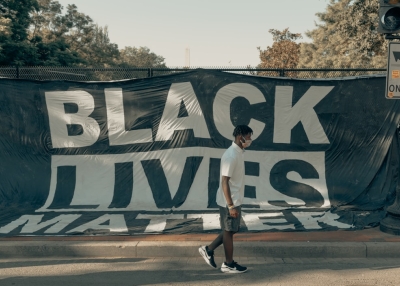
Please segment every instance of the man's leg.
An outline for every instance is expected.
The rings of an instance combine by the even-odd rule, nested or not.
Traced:
[[[247,268],[240,265],[236,262],[234,262],[233,257],[233,235],[240,229],[241,211],[241,206],[237,207],[239,214],[236,218],[231,217],[230,215],[226,216],[225,227],[223,233],[223,241],[225,253],[225,261],[221,267],[221,271],[225,273],[243,273],[247,271]]]
[[[224,232],[223,230],[209,246],[208,245],[208,250],[213,251],[223,243],[223,240]]]
[[[224,248],[226,260],[224,261],[229,264],[232,263],[233,259],[233,235],[237,232],[230,231],[226,231],[224,230],[217,236],[211,244],[206,247],[207,254],[211,256],[212,255],[213,255],[214,250],[222,244],[224,244]]]
[[[233,261],[233,235],[237,232],[227,231],[222,231],[211,244],[207,246],[207,250],[211,252],[213,251],[222,244],[224,244],[224,248],[226,260],[225,262],[229,264]]]
[[[223,236],[223,242],[225,253],[225,259],[226,257],[225,263],[230,264],[233,262],[233,236],[235,232],[229,231],[225,231],[224,229]]]
[[[206,262],[209,265],[214,268],[217,268],[217,265],[215,264],[214,257],[214,250],[223,243],[223,232],[221,232],[211,244],[207,246],[202,246],[199,248],[199,252]]]
[[[247,271],[247,267],[242,266],[233,260],[233,235],[237,232],[231,231],[224,231],[223,240],[226,261],[222,264],[221,269],[221,271],[225,273],[243,273]]]

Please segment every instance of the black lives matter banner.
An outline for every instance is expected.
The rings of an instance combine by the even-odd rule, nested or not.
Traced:
[[[385,214],[385,208],[393,202],[399,163],[396,130],[400,114],[400,102],[384,99],[385,77],[371,77],[328,80],[300,80],[256,77],[213,71],[198,70],[180,74],[144,79],[116,82],[85,82],[0,80],[0,200],[0,236],[39,235],[116,234],[212,232],[219,230],[218,211],[215,197],[219,182],[220,157],[231,144],[234,125],[247,124],[254,130],[253,143],[245,153],[245,194],[242,229],[246,231],[287,231],[357,229],[377,224]]]

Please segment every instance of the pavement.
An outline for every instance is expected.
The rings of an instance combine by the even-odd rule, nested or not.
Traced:
[[[0,258],[4,259],[11,258],[48,258],[52,257],[63,258],[86,258],[90,257],[115,258],[195,258],[199,256],[198,251],[199,246],[208,244],[215,238],[216,234],[200,233],[196,234],[158,234],[130,236],[32,236],[4,237],[0,238]],[[312,232],[265,232],[257,233],[245,232],[236,234],[234,238],[234,257],[308,258],[400,258],[400,236],[389,234],[382,232],[377,227],[361,230],[316,231]],[[219,247],[215,253],[215,257],[223,257],[223,247]]]
[[[58,285],[68,286],[85,285],[105,286],[112,285],[155,285],[159,286],[170,285],[195,286],[218,285],[307,286],[338,286],[342,285],[349,286],[384,286],[388,285],[393,286],[399,286],[400,258],[280,258],[256,257],[238,257],[237,262],[248,267],[248,271],[243,274],[233,274],[221,273],[220,269],[214,269],[208,266],[201,257],[163,257],[161,258],[36,258],[0,259],[0,286],[5,285],[31,286]],[[218,266],[223,262],[222,258],[215,258]]]

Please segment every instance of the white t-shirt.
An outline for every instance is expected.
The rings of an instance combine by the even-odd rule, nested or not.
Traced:
[[[226,207],[227,203],[222,187],[222,176],[230,177],[229,183],[232,200],[235,206],[239,206],[242,204],[244,196],[244,177],[245,173],[244,166],[244,158],[243,154],[244,152],[236,143],[232,142],[232,144],[224,153],[221,159],[220,176],[220,180],[219,187],[217,191],[216,200],[217,204],[222,207]]]

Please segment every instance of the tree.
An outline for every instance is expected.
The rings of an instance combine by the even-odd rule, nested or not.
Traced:
[[[93,28],[91,36],[91,40],[88,44],[87,48],[84,55],[82,54],[84,58],[90,65],[95,66],[99,64],[107,67],[111,66],[115,66],[120,54],[117,44],[111,42],[109,38],[108,31],[108,26],[102,27],[95,25]]]
[[[7,36],[9,36],[11,33],[11,17],[9,9],[2,4],[0,2],[0,35]],[[9,17],[6,16],[9,15]]]
[[[157,55],[150,51],[149,47],[140,47],[138,48],[128,46],[121,50],[120,51],[120,56],[118,60],[119,66],[124,67],[166,67],[164,61],[164,57]]]
[[[68,5],[66,13],[63,15],[63,8],[58,1],[48,0],[5,0],[0,5],[0,65],[25,65],[36,66],[40,65],[51,66],[66,66],[83,64],[87,66],[113,66],[119,54],[118,46],[109,40],[107,27],[103,28],[95,24],[90,17],[78,11],[76,5]]]
[[[378,22],[378,16],[379,0],[331,0],[325,12],[317,13],[320,23],[315,25],[317,28],[311,31],[307,31],[306,35],[313,40],[311,43],[302,43],[300,51],[300,56],[299,67],[361,67],[380,68],[386,66],[387,56],[387,42],[382,35],[377,32]]]
[[[165,66],[164,62],[164,58],[153,53],[146,47],[134,48],[136,47],[127,47],[119,51],[117,44],[111,42],[109,38],[108,27],[102,27],[94,23],[89,16],[79,12],[76,5],[68,5],[64,16],[62,13],[63,8],[58,1],[50,0],[38,0],[41,9],[33,15],[33,21],[31,37],[40,36],[45,42],[54,43],[59,41],[65,44],[70,50],[75,52],[86,66],[101,67],[121,66],[126,67],[154,67]]]
[[[3,0],[0,4],[0,65],[51,66],[73,66],[110,67],[120,65],[126,67],[165,67],[164,58],[152,52],[146,47],[127,47],[120,52],[117,44],[111,42],[109,37],[108,26],[102,27],[94,23],[90,17],[78,11],[77,5],[67,5],[65,13],[61,4],[54,0]]]
[[[273,40],[274,42],[271,47],[269,45],[266,50],[262,50],[258,46],[259,55],[261,62],[258,66],[258,68],[277,68],[281,69],[288,68],[296,68],[299,60],[300,44],[296,43],[295,41],[302,38],[301,34],[297,33],[291,33],[288,28],[281,31],[274,29],[270,29],[269,31],[273,36]],[[260,72],[259,75],[271,75],[270,73],[266,72]]]
[[[76,53],[70,50],[68,44],[61,38],[57,38],[53,41],[43,41],[43,37],[37,33],[35,28],[31,30],[33,22],[32,16],[38,13],[44,7],[36,0],[5,0],[0,6],[0,18],[2,25],[0,31],[0,65],[28,65],[32,66],[39,65],[69,65],[83,62]]]
[[[0,65],[7,65],[24,64],[27,62],[35,62],[37,57],[36,54],[36,47],[27,40],[28,34],[28,30],[30,23],[30,13],[38,7],[36,0],[3,0],[3,2],[0,6],[0,17],[2,25],[0,32]]]
[[[117,66],[124,68],[124,71],[119,74],[121,78],[138,78],[147,77],[148,69],[138,70],[132,70],[128,68],[166,68],[163,57],[156,54],[150,51],[149,47],[139,47],[139,48],[128,46],[120,50],[120,54],[115,63]]]
[[[113,65],[119,53],[118,46],[110,41],[107,27],[101,27],[93,23],[93,21],[89,16],[79,12],[76,5],[68,5],[66,13],[62,14],[63,8],[58,1],[48,0],[38,0],[40,9],[32,15],[31,39],[38,37],[48,44],[56,44],[61,47],[65,47],[78,57],[80,63],[90,66],[96,66],[100,67]]]

